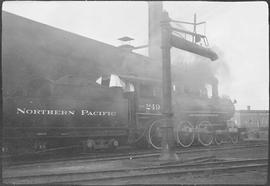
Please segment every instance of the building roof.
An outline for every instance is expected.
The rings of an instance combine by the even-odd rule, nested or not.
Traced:
[[[241,113],[269,113],[269,110],[236,110],[236,112]]]
[[[18,86],[23,87],[27,84],[22,83],[27,82],[34,74],[52,80],[56,80],[67,75],[81,76],[89,76],[95,79],[104,74],[109,74],[113,73],[126,75],[133,74],[140,76],[152,76],[159,73],[152,74],[154,68],[151,68],[154,63],[148,57],[121,49],[117,47],[89,38],[41,23],[10,13],[2,11],[2,67],[3,87],[5,90]]]

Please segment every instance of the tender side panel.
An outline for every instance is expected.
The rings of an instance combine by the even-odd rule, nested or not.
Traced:
[[[123,99],[121,91],[117,89],[111,90],[113,89],[90,87],[88,97],[81,95],[76,95],[63,94],[63,96],[53,96],[46,98],[13,97],[8,97],[4,98],[4,138],[31,138],[36,136],[57,137],[101,136],[126,135],[128,124],[128,104],[126,99]]]

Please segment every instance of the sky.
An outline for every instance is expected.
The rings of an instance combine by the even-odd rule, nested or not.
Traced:
[[[193,22],[194,13],[196,13],[198,22],[206,21],[206,26],[198,27],[198,32],[202,34],[205,32],[211,47],[218,50],[221,55],[219,60],[215,63],[220,67],[217,71],[217,76],[219,80],[219,91],[221,95],[229,95],[232,100],[237,100],[236,109],[245,109],[249,105],[254,109],[258,109],[269,110],[269,42],[268,7],[267,2],[236,2],[176,1],[166,2],[163,2],[164,10],[168,11],[170,17],[175,20]],[[123,44],[117,39],[124,36],[128,36],[135,39],[130,44],[137,46],[148,44],[148,3],[145,1],[115,1],[111,2],[107,1],[103,1],[99,2],[95,1],[84,1],[78,2],[66,1],[7,1],[3,3],[3,10],[9,12],[55,27],[116,46]],[[172,49],[172,60],[182,54]],[[141,49],[136,51],[141,54],[147,55],[147,49]],[[192,58],[192,54],[188,54],[188,59]],[[187,25],[185,29],[190,29]]]

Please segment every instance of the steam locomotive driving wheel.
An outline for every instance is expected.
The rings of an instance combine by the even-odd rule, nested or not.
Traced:
[[[216,130],[215,137],[215,143],[218,145],[222,145],[220,144],[224,143],[224,133],[223,135],[221,130]]]
[[[214,136],[213,135],[213,128],[210,122],[208,121],[204,121],[200,122],[200,123],[198,127],[198,139],[201,144],[205,146],[208,146],[212,144]]]
[[[180,123],[181,124],[177,126],[176,135],[176,139],[179,144],[183,147],[187,147],[191,146],[194,140],[195,136],[194,129],[192,125],[189,121],[184,121]]]
[[[164,119],[159,119],[161,120],[157,120],[152,123],[148,129],[147,138],[148,143],[154,148],[160,150],[158,149],[162,149],[161,142],[162,144],[162,127],[164,124],[166,120]]]

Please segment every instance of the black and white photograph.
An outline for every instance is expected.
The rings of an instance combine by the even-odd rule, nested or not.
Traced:
[[[2,185],[177,185],[269,185],[268,165],[269,129],[269,18],[268,5],[266,1],[227,2],[223,1],[4,1],[2,5],[1,46],[2,112],[1,162],[2,170]]]

